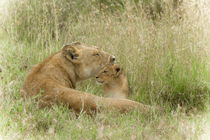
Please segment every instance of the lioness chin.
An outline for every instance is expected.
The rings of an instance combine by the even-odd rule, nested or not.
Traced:
[[[107,62],[111,58],[112,64],[115,59],[114,57],[107,53],[98,49],[92,47],[88,47],[77,42],[65,46],[58,52],[50,56],[42,62],[32,68],[25,78],[22,91],[26,94],[23,95],[31,97],[38,95],[42,90],[41,100],[39,104],[42,107],[50,106],[55,103],[59,105],[61,102],[77,112],[83,111],[90,112],[102,109],[110,109],[117,110],[121,112],[124,112],[138,108],[142,111],[146,111],[149,107],[130,100],[124,99],[116,99],[100,97],[91,94],[78,91],[74,89],[78,81],[81,81],[95,76],[98,72]]]

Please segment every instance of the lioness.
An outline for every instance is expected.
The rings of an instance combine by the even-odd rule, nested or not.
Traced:
[[[130,90],[127,76],[124,73],[121,67],[117,64],[112,64],[108,63],[110,64],[105,65],[99,72],[96,77],[97,82],[102,83],[104,85],[103,90],[103,96],[107,97],[116,98],[122,98],[126,99],[130,93]]]
[[[110,57],[112,62],[116,59],[106,52],[104,52],[92,47],[88,47],[78,42],[67,45],[65,45],[62,50],[50,56],[41,63],[35,66],[30,71],[26,77],[24,81],[23,88],[23,93],[27,96],[33,96],[41,94],[41,100],[39,104],[42,107],[50,106],[54,103],[59,105],[61,101],[61,103],[66,105],[77,112],[83,111],[90,112],[102,109],[109,109],[117,110],[121,112],[125,112],[133,109],[138,108],[142,111],[146,111],[149,107],[133,101],[125,99],[119,99],[107,98],[96,96],[91,94],[78,91],[74,89],[77,82],[87,79],[91,77],[95,77],[99,71],[107,62]]]

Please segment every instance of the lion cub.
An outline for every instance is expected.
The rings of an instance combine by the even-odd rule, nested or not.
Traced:
[[[104,85],[103,92],[103,96],[113,98],[122,98],[126,99],[130,93],[130,90],[127,76],[124,73],[121,67],[117,64],[108,64],[102,68],[99,72],[96,77],[97,82],[98,82]]]

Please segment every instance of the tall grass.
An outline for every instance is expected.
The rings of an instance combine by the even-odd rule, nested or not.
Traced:
[[[21,99],[19,91],[26,74],[33,65],[39,63],[51,54],[61,49],[62,45],[75,41],[79,41],[88,45],[94,45],[110,53],[114,54],[123,67],[128,76],[132,91],[131,99],[150,105],[160,105],[168,111],[173,113],[173,111],[179,109],[188,111],[197,110],[207,110],[209,103],[209,68],[208,63],[209,57],[207,52],[210,44],[208,37],[209,33],[207,20],[208,16],[199,6],[206,3],[202,0],[197,3],[193,0],[189,1],[185,1],[174,7],[174,1],[160,1],[161,12],[151,8],[157,7],[152,4],[152,1],[126,1],[120,0],[113,3],[110,1],[92,1],[45,0],[39,1],[24,0],[20,1],[14,0],[9,3],[8,11],[8,15],[2,18],[1,24],[4,31],[2,35],[1,47],[2,49],[0,66],[2,70],[1,77],[2,77],[1,84],[3,95],[1,108],[3,115],[2,119],[5,127],[4,133],[12,132],[5,129],[13,128],[15,132],[24,133],[26,138],[40,133],[36,138],[47,135],[48,139],[52,133],[58,138],[62,138],[83,139],[81,133],[88,137],[86,139],[112,138],[117,138],[121,137],[128,138],[132,137],[131,132],[134,132],[136,138],[147,138],[148,135],[162,137],[166,138],[170,137],[181,138],[178,125],[180,120],[169,115],[167,119],[161,121],[161,116],[154,114],[150,116],[145,116],[141,119],[138,114],[128,114],[124,116],[115,117],[114,114],[98,115],[94,118],[90,118],[84,114],[78,119],[64,107],[55,107],[51,110],[48,109],[40,110],[36,108],[36,104],[31,101]],[[101,95],[101,87],[95,84],[95,79],[79,83],[76,89],[98,95]],[[187,135],[187,139],[197,136],[197,133],[191,136]],[[157,126],[161,128],[156,132],[152,133]],[[177,133],[173,133],[172,128],[177,129]],[[113,129],[120,127],[119,132]],[[196,124],[197,130],[202,130]],[[166,125],[171,125],[168,130]],[[144,126],[148,125],[149,130]],[[8,115],[11,119],[6,119]],[[163,128],[163,132],[158,132]],[[17,134],[22,138],[22,134]],[[170,121],[176,122],[170,124]],[[117,122],[123,122],[121,125]],[[60,124],[56,121],[61,121]]]
[[[173,5],[165,8],[165,12],[161,15],[160,19],[153,20],[149,18],[143,9],[139,7],[138,11],[134,8],[135,3],[129,3],[123,2],[125,10],[112,16],[111,13],[101,13],[96,4],[86,1],[61,1],[55,0],[35,1],[25,0],[21,2],[17,1],[13,1],[9,10],[9,16],[6,20],[4,28],[13,39],[25,43],[28,47],[32,46],[37,47],[51,53],[59,49],[64,44],[77,40],[90,45],[94,45],[113,53],[122,64],[128,73],[133,93],[133,99],[149,104],[154,103],[166,103],[171,105],[171,107],[176,108],[178,104],[189,109],[196,107],[200,109],[205,109],[205,104],[208,99],[208,87],[202,82],[208,79],[205,59],[205,52],[201,49],[205,47],[207,38],[201,38],[204,30],[198,23],[194,21],[197,18],[188,18],[184,16],[179,17],[177,13],[183,10],[171,11]]]

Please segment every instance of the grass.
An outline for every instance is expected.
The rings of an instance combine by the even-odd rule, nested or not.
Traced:
[[[145,7],[136,7],[131,3],[123,1],[123,9],[115,10],[118,7],[111,7],[112,10],[103,10],[93,1],[84,1],[80,4],[75,1],[67,2],[51,1],[47,0],[43,1],[35,1],[23,0],[22,3],[10,4],[7,11],[7,16],[1,15],[0,50],[0,67],[2,71],[0,74],[1,79],[0,84],[0,97],[1,102],[0,109],[0,132],[3,139],[114,139],[204,139],[208,139],[209,133],[210,118],[209,109],[209,67],[208,63],[209,59],[208,52],[210,43],[208,37],[209,31],[207,30],[209,26],[206,22],[206,16],[201,9],[199,15],[195,7],[193,2],[182,5],[174,11],[170,5],[163,7],[164,12],[154,20],[142,9]],[[82,113],[78,116],[64,106],[59,107],[55,106],[41,110],[37,107],[36,102],[32,99],[24,99],[20,97],[20,90],[25,76],[32,66],[40,62],[53,53],[61,49],[64,44],[69,43],[75,41],[79,41],[85,44],[98,46],[100,48],[115,55],[117,59],[121,64],[128,75],[132,91],[132,96],[128,98],[150,105],[159,105],[165,109],[166,113],[161,114],[152,112],[146,116],[136,112],[131,112],[123,115],[106,112],[91,116]],[[92,93],[100,96],[102,92],[102,87],[95,84],[94,78],[77,84],[77,90]],[[203,3],[198,3],[197,8]]]

